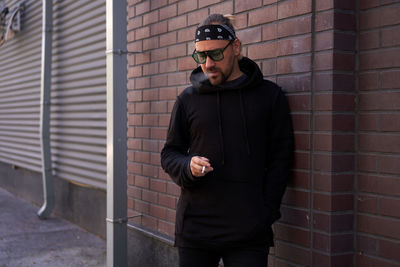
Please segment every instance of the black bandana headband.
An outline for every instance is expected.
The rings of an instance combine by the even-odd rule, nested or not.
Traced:
[[[232,29],[225,24],[220,24],[222,25],[205,25],[198,28],[197,28],[195,36],[195,42],[197,42],[207,40],[233,40],[236,38],[235,33]]]

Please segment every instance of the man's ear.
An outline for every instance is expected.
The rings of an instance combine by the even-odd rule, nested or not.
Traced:
[[[241,42],[237,37],[233,42],[234,55],[237,56],[239,56],[241,53]]]

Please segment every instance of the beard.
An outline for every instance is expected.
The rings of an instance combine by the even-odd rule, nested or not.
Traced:
[[[213,86],[216,86],[224,83],[227,79],[228,78],[223,71],[218,68],[213,67],[208,69],[207,70],[206,74],[210,82]]]

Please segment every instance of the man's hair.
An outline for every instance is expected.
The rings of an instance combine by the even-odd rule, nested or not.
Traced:
[[[235,37],[236,35],[234,25],[235,19],[233,15],[212,14],[211,14],[198,25],[198,27],[199,27],[212,24],[221,25],[219,24],[224,24],[232,30],[234,34]],[[242,53],[240,53],[239,57],[239,61],[243,57]]]
[[[223,24],[227,25],[233,32],[234,34],[235,32],[235,30],[232,22],[233,20],[233,16],[231,15],[213,14],[211,14],[198,25],[198,27],[204,26],[207,25],[214,24],[218,25]]]

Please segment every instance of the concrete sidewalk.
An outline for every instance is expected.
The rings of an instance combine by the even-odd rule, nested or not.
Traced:
[[[39,208],[18,198],[1,188],[0,189],[0,267],[8,267],[19,266],[23,267],[32,266],[49,266],[53,267],[80,266],[99,266],[101,267],[106,265],[106,242],[93,234],[89,233],[75,225],[68,222],[53,215],[48,220],[40,220],[36,214]]]

